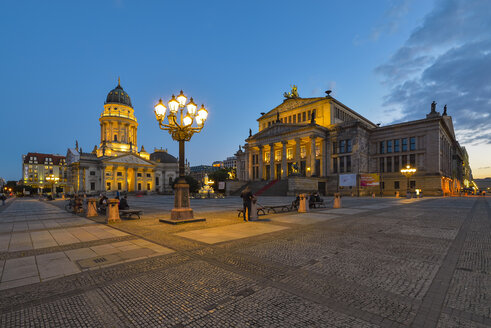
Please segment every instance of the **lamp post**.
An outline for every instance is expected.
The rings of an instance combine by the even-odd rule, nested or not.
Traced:
[[[59,177],[55,177],[54,174],[51,174],[45,178],[47,181],[51,182],[52,186],[52,187],[51,191],[53,200],[55,199],[55,186],[59,180]]]
[[[410,191],[409,180],[412,175],[416,173],[416,168],[413,168],[409,165],[407,165],[406,168],[401,169],[400,171],[407,179],[407,186],[406,197],[409,198],[410,198]]]
[[[179,142],[179,178],[175,185],[176,192],[175,195],[174,208],[171,212],[171,220],[193,220],[193,211],[190,207],[189,192],[189,186],[186,182],[184,161],[185,157],[185,142],[190,140],[194,133],[199,133],[202,129],[207,118],[208,113],[203,104],[198,111],[192,97],[186,105],[187,98],[181,90],[177,98],[173,95],[171,99],[168,103],[169,109],[169,114],[161,98],[154,110],[160,129],[168,131],[171,135],[173,139]],[[164,122],[167,115],[167,123]],[[192,125],[196,122],[196,126]],[[184,112],[186,107],[186,114]]]

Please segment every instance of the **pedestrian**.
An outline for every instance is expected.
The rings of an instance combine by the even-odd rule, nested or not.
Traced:
[[[243,216],[244,221],[250,220],[251,210],[252,197],[253,197],[252,193],[248,185],[242,192],[240,197],[242,198],[243,202],[243,208],[244,218]],[[247,220],[246,217],[246,209],[247,211]]]
[[[6,196],[3,194],[2,193],[0,197],[2,201],[2,206],[5,206],[5,202]]]

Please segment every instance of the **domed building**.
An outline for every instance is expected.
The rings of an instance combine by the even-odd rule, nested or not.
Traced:
[[[138,124],[130,96],[123,88],[118,78],[118,85],[108,93],[104,105],[104,109],[99,118],[100,128],[100,143],[93,148],[92,152],[88,153],[82,151],[77,142],[75,148],[69,148],[67,152],[68,182],[70,193],[83,193],[94,194],[102,192],[172,192],[171,184],[178,175],[178,163],[176,158],[162,149],[156,149],[154,153],[149,154],[142,145],[138,152],[137,134]]]

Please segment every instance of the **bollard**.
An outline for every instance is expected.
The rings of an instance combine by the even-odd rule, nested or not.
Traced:
[[[121,220],[119,214],[119,209],[118,204],[119,206],[119,200],[115,199],[108,199],[108,206],[106,214],[107,214],[106,219],[106,223],[116,223],[121,222]]]
[[[343,207],[341,205],[341,198],[340,193],[335,193],[334,196],[334,201],[333,208],[339,208]]]
[[[97,205],[97,199],[95,198],[89,198],[87,201],[87,209],[86,216],[87,218],[91,217],[98,216],[96,203]]]
[[[299,213],[304,213],[309,212],[308,194],[301,194],[299,195],[300,199],[298,210]]]
[[[395,193],[395,197],[398,198],[399,198],[400,194],[399,191],[396,191]]]

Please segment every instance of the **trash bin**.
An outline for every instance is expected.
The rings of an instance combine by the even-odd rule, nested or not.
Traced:
[[[334,196],[334,201],[333,208],[341,208],[341,197],[340,193],[335,193]]]
[[[299,213],[304,213],[309,212],[309,195],[307,194],[300,194],[299,197],[300,198],[298,210]]]

